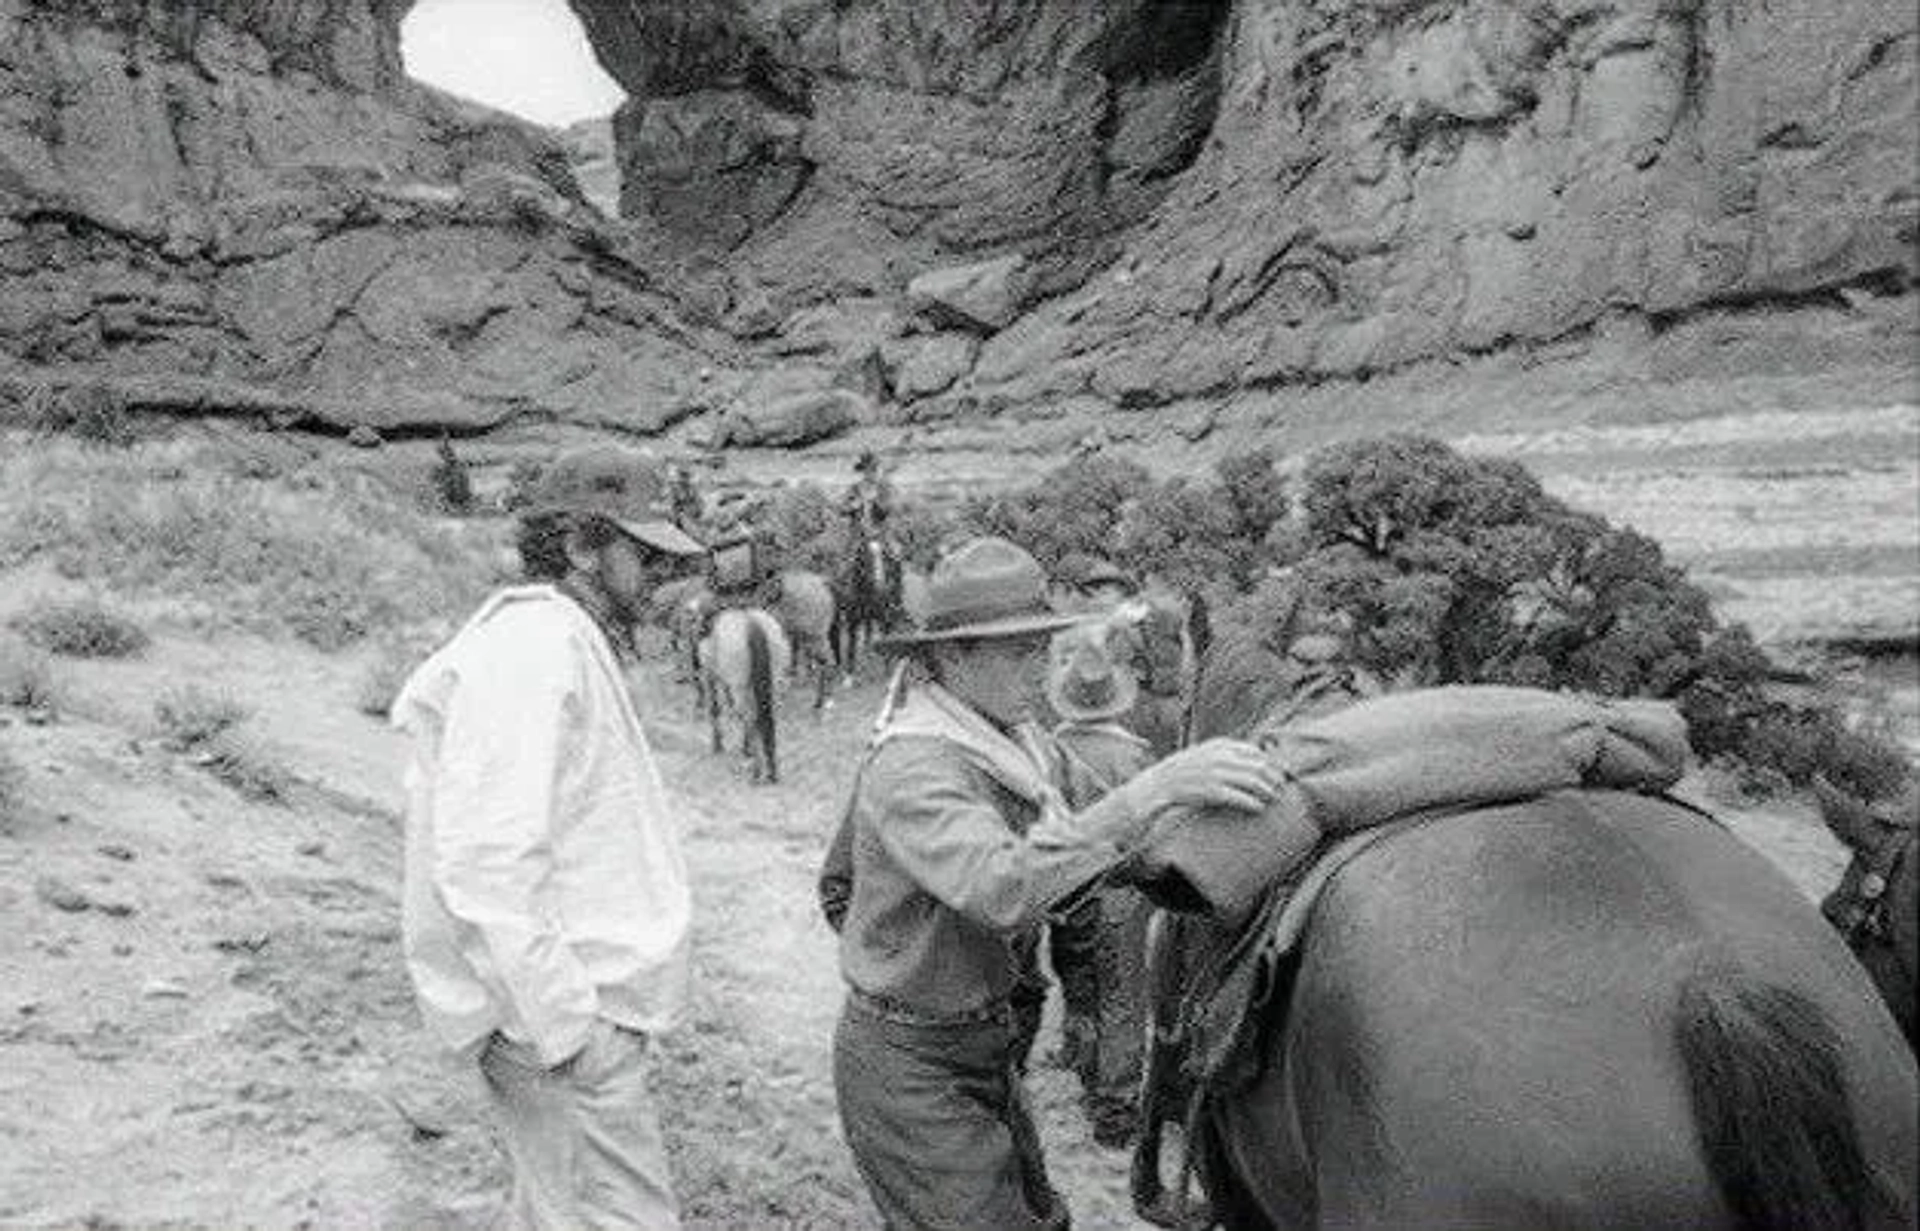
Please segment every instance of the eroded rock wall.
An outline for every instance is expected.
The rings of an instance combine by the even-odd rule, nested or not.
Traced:
[[[624,222],[610,223],[585,205],[555,136],[410,84],[397,59],[403,0],[0,0],[0,372],[145,380],[149,403],[188,408],[264,405],[333,422],[480,428],[522,414],[655,429],[756,387],[752,366],[803,364],[808,388],[839,382],[876,401],[876,417],[946,418],[1077,398],[1121,409],[1392,370],[1435,358],[1573,342],[1618,320],[1653,333],[1699,313],[1784,315],[1912,292],[1916,239],[1916,18],[1909,0],[1778,0],[1767,6],[1683,0],[568,0],[631,100],[613,120]],[[980,285],[990,271],[993,311],[961,311],[924,288]]]
[[[1903,0],[1783,0],[1765,7],[1700,0],[1243,0],[1225,4],[736,0],[666,6],[633,0],[572,0],[632,97],[618,124],[629,213],[649,213],[692,242],[713,244],[737,278],[769,284],[781,303],[833,294],[893,295],[928,268],[1014,252],[1028,256],[1028,312],[982,345],[975,370],[949,396],[989,406],[1084,393],[1131,407],[1256,385],[1374,373],[1431,358],[1572,339],[1617,316],[1656,330],[1696,312],[1909,291],[1916,273],[1915,9]]]
[[[560,144],[540,130],[409,84],[399,69],[396,22],[404,5],[383,0],[146,0],[73,5],[0,0],[0,377],[65,380],[109,379],[149,406],[208,411],[265,408],[282,418],[424,430],[481,428],[518,415],[620,422],[648,429],[698,408],[700,348],[672,305],[580,198]]]
[[[1084,387],[1115,401],[1150,402],[1233,386],[1370,373],[1427,358],[1567,338],[1616,313],[1644,317],[1655,329],[1709,307],[1784,307],[1852,287],[1887,293],[1912,288],[1916,244],[1915,9],[1897,0],[1790,0],[1767,6],[1628,0],[1624,3],[1523,4],[1241,0],[1221,113],[1208,149],[1112,271],[1080,293],[1041,308],[986,346],[975,383],[1015,398]]]

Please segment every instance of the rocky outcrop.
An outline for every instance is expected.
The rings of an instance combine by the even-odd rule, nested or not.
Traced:
[[[0,377],[114,383],[136,404],[173,411],[242,413],[387,430],[478,430],[520,415],[658,429],[700,406],[691,378],[710,350],[646,271],[627,232],[608,228],[582,201],[561,146],[543,131],[407,84],[399,71],[393,25],[401,5],[372,0],[258,4],[59,5],[0,0]]]
[[[1573,339],[1622,314],[1655,331],[1696,312],[1908,291],[1916,274],[1915,11],[1901,0],[1788,0],[1760,7],[1663,0],[1251,0],[1192,5],[1041,0],[997,6],[893,0],[717,0],[673,6],[574,0],[607,64],[633,94],[621,126],[629,210],[653,210],[683,239],[728,247],[727,267],[793,302],[833,294],[899,295],[911,280],[941,266],[1018,253],[1033,269],[1017,322],[993,335],[958,394],[986,406],[1086,393],[1133,408],[1244,387],[1366,375],[1427,359]]]
[[[1775,311],[1852,286],[1885,293],[1910,289],[1916,273],[1915,14],[1911,5],[1874,0],[1846,6],[1799,0],[1764,7],[1658,3],[1531,5],[1429,3],[1381,8],[1338,0],[1283,4],[1243,1],[1212,144],[1113,268],[1082,291],[1047,306],[988,343],[977,383],[1013,400],[1084,388],[1120,404],[1151,404],[1210,391],[1374,373],[1424,359],[1576,337],[1619,313],[1643,318],[1654,331],[1702,310],[1746,306]]]
[[[1198,150],[1212,120],[1220,82],[1217,31],[1232,10],[1227,0],[1172,5],[1150,0],[1042,0],[984,7],[958,0],[867,0],[829,5],[798,0],[706,0],[670,5],[573,0],[604,63],[632,95],[617,119],[626,213],[649,212],[687,242],[733,249],[733,267],[807,298],[810,291],[893,291],[941,254],[980,254],[1015,246],[1072,267],[1078,250],[1144,217]],[[839,262],[817,260],[807,240],[832,235]]]
[[[412,86],[400,71],[397,28],[410,0],[0,0],[0,379],[115,380],[156,408],[240,409],[392,430],[479,429],[523,414],[657,432],[705,412],[764,417],[742,369],[803,359],[861,398],[907,402],[914,423],[1066,405],[1132,409],[1376,373],[1484,352],[1609,345],[1710,317],[1716,337],[1805,306],[1841,308],[1911,340],[1912,320],[1873,305],[1911,291],[1916,274],[1916,16],[1906,0],[1782,0],[1760,7],[1673,0],[1032,0],[984,5],[968,0],[571,0],[602,62],[632,96],[612,122],[622,221],[589,210],[555,136]],[[828,417],[782,413],[807,427],[739,430],[757,440],[813,438]],[[894,415],[861,402],[854,422]]]

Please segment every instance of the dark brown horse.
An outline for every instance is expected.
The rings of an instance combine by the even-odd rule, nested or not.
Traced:
[[[1479,808],[1398,828],[1348,861],[1329,881],[1294,952],[1252,998],[1244,1055],[1190,1105],[1211,1215],[1226,1227],[1547,1227],[1854,1228],[1915,1225],[1917,1081],[1913,1056],[1867,977],[1815,910],[1773,866],[1707,817],[1660,797],[1571,790]],[[1287,709],[1328,670],[1293,658],[1282,641],[1208,663],[1193,725],[1195,737],[1251,731]],[[1135,1196],[1157,1196],[1157,1166]]]
[[[856,668],[858,652],[877,633],[896,628],[902,617],[902,589],[903,559],[897,546],[882,528],[861,534],[856,527],[849,537],[848,549],[834,580],[835,617],[834,654],[842,674],[850,680]]]
[[[1920,783],[1910,781],[1902,797],[1871,806],[1818,779],[1814,786],[1826,825],[1852,854],[1838,887],[1822,902],[1822,912],[1837,929],[1871,976],[1912,1046],[1916,1038],[1916,988],[1920,975],[1920,829]]]

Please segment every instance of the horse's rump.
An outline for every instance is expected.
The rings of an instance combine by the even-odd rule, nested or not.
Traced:
[[[711,682],[709,705],[716,752],[722,745],[722,714],[732,715],[742,723],[742,747],[755,757],[756,772],[772,780],[778,780],[773,683],[786,675],[791,663],[791,649],[778,621],[767,612],[752,608],[730,608],[719,611],[698,648],[698,657]]]
[[[1212,1090],[1210,1123],[1226,1170],[1244,1184],[1250,1205],[1230,1226],[1294,1220],[1376,1225],[1734,1225],[1712,1141],[1702,1146],[1687,1058],[1677,1037],[1683,990],[1704,971],[1737,971],[1745,987],[1777,988],[1816,1008],[1841,1044],[1834,1071],[1845,1076],[1827,1120],[1855,1126],[1865,1168],[1910,1220],[1913,1208],[1915,1075],[1911,1055],[1858,969],[1806,901],[1763,859],[1696,814],[1657,799],[1604,792],[1570,792],[1441,819],[1378,842],[1352,860],[1319,901],[1290,976],[1291,998],[1262,1014],[1256,1062],[1233,1087]],[[1228,1196],[1236,1185],[1216,1174],[1213,1187]]]

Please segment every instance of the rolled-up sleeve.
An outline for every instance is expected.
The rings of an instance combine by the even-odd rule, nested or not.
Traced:
[[[518,1021],[542,1061],[557,1065],[584,1046],[597,1011],[596,989],[543,899],[553,868],[552,825],[567,707],[573,691],[573,665],[564,642],[550,636],[518,640],[487,660],[487,669],[466,674],[451,694],[442,744],[444,750],[434,788],[434,881],[448,913],[474,928],[488,964],[509,1001],[510,1021]]]
[[[1052,904],[1115,864],[1122,855],[1113,834],[1092,826],[1047,827],[1051,841],[1040,844],[1010,829],[978,774],[934,739],[902,738],[881,749],[863,783],[864,805],[874,819],[880,842],[905,873],[941,903],[979,924],[1003,931],[1017,930],[1038,921]]]

